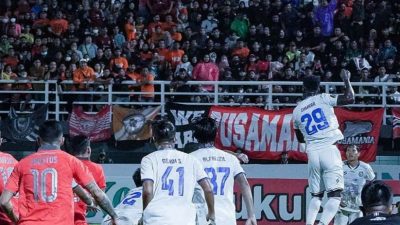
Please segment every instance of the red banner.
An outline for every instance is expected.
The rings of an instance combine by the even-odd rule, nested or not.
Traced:
[[[292,109],[288,109],[269,111],[256,108],[245,107],[235,108],[229,107],[213,106],[210,110],[209,116],[213,118],[218,122],[219,126],[215,143],[218,148],[234,151],[240,150],[246,152],[251,159],[280,160],[282,152],[288,152],[288,158],[301,161],[307,161],[304,145],[300,145],[295,135],[292,119]],[[339,147],[342,149],[348,144],[355,144],[360,145],[361,153],[360,160],[367,162],[374,161],[375,159],[383,113],[383,109],[366,112],[355,112],[338,108],[335,112],[338,118],[340,125],[340,129],[344,132],[345,138]]]
[[[393,139],[395,139],[400,138],[400,108],[392,108],[393,120]]]
[[[288,152],[288,157],[297,160],[306,161],[307,159],[304,149],[301,149],[294,132],[292,120],[292,109],[286,109],[274,111],[269,111],[256,108],[245,107],[235,108],[230,107],[212,106],[209,115],[219,123],[219,128],[215,142],[215,145],[219,148],[234,151],[241,150],[246,152],[251,159],[257,159],[280,160],[282,152]]]
[[[305,223],[306,210],[309,204],[311,198],[306,179],[248,179],[253,193],[254,209],[256,218],[259,225],[280,225],[285,224],[304,225]],[[238,187],[235,186],[236,211],[236,215],[238,219],[238,225],[244,225],[247,218],[247,212],[244,206],[245,206],[244,200],[240,192]],[[384,182],[391,186],[395,197],[400,195],[400,181],[384,181]],[[393,202],[399,201],[396,197]]]
[[[83,112],[82,108],[75,106],[69,119],[69,130],[70,136],[84,135],[90,138],[91,141],[99,141],[106,140],[111,138],[111,106],[106,106],[96,114],[88,114]]]
[[[345,148],[349,145],[358,145],[360,149],[360,160],[367,162],[371,162],[375,161],[376,157],[377,150],[380,131],[381,128],[384,109],[380,109],[364,112],[346,110],[342,108],[335,108],[335,113],[338,119],[340,128],[345,138],[339,142],[338,146],[341,151],[342,158],[345,158]]]

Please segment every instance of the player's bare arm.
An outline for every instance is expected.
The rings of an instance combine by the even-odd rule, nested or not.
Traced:
[[[84,202],[87,204],[88,210],[92,211],[96,211],[98,210],[94,200],[80,185],[76,185],[73,189],[74,193]]]
[[[208,210],[207,220],[215,221],[214,201],[214,196],[211,184],[210,183],[208,178],[204,178],[198,182],[204,192],[205,198],[207,204]]]
[[[143,210],[145,209],[153,198],[154,196],[153,190],[153,186],[154,182],[151,180],[145,180],[143,183]]]
[[[242,153],[236,153],[231,151],[225,150],[221,150],[223,151],[230,154],[235,156],[240,162],[245,163],[247,164],[249,161],[248,156],[246,154]]]
[[[238,174],[235,178],[235,181],[240,184],[240,189],[242,193],[245,203],[246,206],[248,219],[246,221],[245,225],[256,225],[257,223],[254,211],[253,200],[251,191],[250,186],[243,172],[242,174]]]
[[[97,203],[103,210],[107,212],[114,221],[117,219],[117,214],[116,214],[112,205],[111,202],[107,196],[98,186],[95,182],[92,182],[85,187],[94,198]]]
[[[298,141],[300,143],[305,143],[304,136],[302,133],[299,129],[295,129],[295,133]]]
[[[350,82],[351,73],[347,70],[343,69],[342,68],[340,76],[344,82],[345,87],[345,91],[343,95],[340,95],[338,96],[337,105],[344,105],[353,104],[355,101],[355,95],[354,90]]]
[[[17,223],[19,220],[19,219],[18,215],[14,212],[13,207],[11,201],[11,199],[14,195],[14,193],[7,190],[4,190],[1,195],[0,198],[0,204],[2,208],[7,215],[13,222]]]

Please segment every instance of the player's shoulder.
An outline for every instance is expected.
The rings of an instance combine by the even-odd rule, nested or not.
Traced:
[[[13,160],[17,162],[17,161],[14,156],[8,153],[4,152],[0,152],[0,157],[4,158],[8,158]]]
[[[190,153],[189,154],[189,155],[197,157],[197,156],[201,156],[205,154],[208,154],[209,152],[209,148],[200,148]]]
[[[351,225],[368,225],[372,224],[377,225],[381,224],[384,225],[391,225],[400,224],[400,216],[398,215],[378,214],[380,215],[371,215],[359,218],[352,222]]]
[[[366,163],[362,161],[359,161],[359,167],[363,169],[370,169],[371,168],[370,164]]]
[[[93,162],[89,160],[83,160],[82,162],[87,166],[92,169],[92,168],[96,170],[103,170],[102,166],[100,164]]]

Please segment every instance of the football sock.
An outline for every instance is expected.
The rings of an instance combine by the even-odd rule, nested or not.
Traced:
[[[318,213],[321,205],[321,199],[318,197],[312,197],[307,210],[306,219],[306,224],[309,225],[314,225],[314,223],[316,219]]]
[[[336,198],[332,197],[331,199],[330,197],[324,206],[324,209],[320,219],[320,225],[328,225],[334,217],[336,214],[339,208],[340,204],[340,198]]]

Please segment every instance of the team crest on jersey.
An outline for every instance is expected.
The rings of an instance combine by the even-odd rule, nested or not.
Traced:
[[[364,172],[362,171],[360,171],[358,175],[361,177],[365,176],[364,175]]]
[[[371,121],[346,121],[345,124],[344,122],[345,126],[343,133],[344,137],[344,139],[339,141],[338,144],[351,145],[371,144],[375,143],[375,139],[372,135],[367,135],[372,131],[373,127],[373,125]]]

